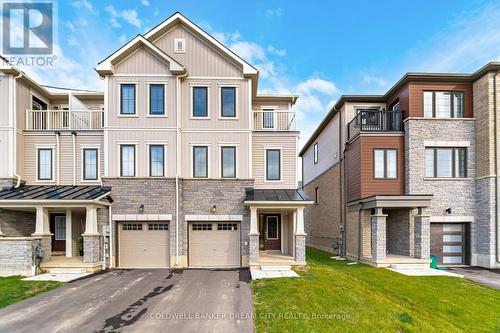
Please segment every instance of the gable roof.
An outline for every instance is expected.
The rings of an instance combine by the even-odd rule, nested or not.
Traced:
[[[258,70],[236,54],[212,36],[179,12],[177,12],[159,24],[144,35],[144,37],[150,41],[154,41],[157,39],[169,30],[180,23],[182,23],[189,28],[198,34],[211,44],[215,46],[225,54],[243,66],[243,74],[248,75],[254,75],[258,74]]]
[[[144,47],[164,61],[169,64],[169,68],[171,72],[179,72],[181,73],[185,71],[185,67],[160,49],[143,36],[139,34],[133,39],[99,63],[95,70],[102,76],[113,74],[113,66],[115,65],[124,59],[134,51],[140,47]]]

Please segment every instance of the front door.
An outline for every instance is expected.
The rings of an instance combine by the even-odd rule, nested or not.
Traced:
[[[51,214],[50,219],[50,230],[52,234],[52,251],[65,251],[66,247],[66,216],[63,214]]]
[[[265,225],[265,250],[281,250],[281,224],[280,215],[264,215]]]

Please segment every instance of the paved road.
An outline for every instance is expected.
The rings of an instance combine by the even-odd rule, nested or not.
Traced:
[[[115,270],[70,283],[60,288],[13,305],[0,310],[0,332],[152,332],[253,332],[251,289],[248,281],[249,275],[247,270],[230,270],[224,271],[196,270],[171,271],[167,270]]]
[[[488,269],[477,267],[465,267],[463,268],[450,268],[450,271],[459,274],[464,275],[464,277],[473,281],[481,283],[495,289],[500,289],[500,269]]]

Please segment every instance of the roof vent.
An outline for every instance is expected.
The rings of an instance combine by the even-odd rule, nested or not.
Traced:
[[[184,53],[186,52],[185,45],[185,38],[174,38],[174,53]]]

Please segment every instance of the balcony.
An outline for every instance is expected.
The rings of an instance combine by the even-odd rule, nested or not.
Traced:
[[[402,131],[403,127],[402,123],[403,115],[401,111],[391,111],[369,110],[358,110],[358,114],[348,125],[348,140],[350,141],[362,132],[387,132]]]
[[[295,112],[285,111],[279,111],[274,110],[270,111],[253,111],[253,131],[296,131],[296,116]]]
[[[103,128],[104,118],[104,112],[100,110],[26,110],[26,130],[45,131],[68,130],[100,130]]]

